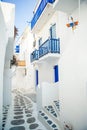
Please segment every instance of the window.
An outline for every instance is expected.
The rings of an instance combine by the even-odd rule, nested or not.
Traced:
[[[58,82],[59,80],[58,67],[58,65],[55,65],[54,68],[54,82]]]
[[[41,37],[38,41],[39,45],[39,47],[42,43],[42,39]]]
[[[50,29],[50,38],[56,38],[56,24],[55,24],[51,26]]]
[[[17,45],[16,44],[15,53],[19,53],[20,51],[20,47],[21,46]]]

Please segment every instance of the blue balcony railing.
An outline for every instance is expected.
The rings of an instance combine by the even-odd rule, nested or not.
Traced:
[[[32,30],[34,26],[42,13],[44,9],[48,3],[54,3],[55,0],[42,0],[38,8],[37,9],[36,13],[35,13],[31,22],[31,28]]]
[[[39,48],[39,58],[47,54],[48,53],[60,53],[60,39],[47,39]]]
[[[36,50],[32,52],[30,56],[30,58],[31,62],[32,62],[39,59],[39,52],[40,51]]]
[[[31,62],[38,60],[40,60],[38,59],[45,55],[49,53],[55,53],[60,54],[60,39],[47,39],[39,48],[39,50],[36,50],[32,52],[30,56],[31,60]]]

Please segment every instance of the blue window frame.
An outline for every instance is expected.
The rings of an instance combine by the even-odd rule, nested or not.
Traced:
[[[54,68],[54,82],[58,82],[59,80],[59,74],[58,69],[58,65],[55,65]]]
[[[38,70],[36,70],[36,87],[38,84]]]

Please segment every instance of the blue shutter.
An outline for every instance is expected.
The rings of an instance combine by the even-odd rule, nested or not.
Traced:
[[[15,53],[19,53],[20,51],[20,47],[21,46],[17,45],[16,44]]]
[[[38,70],[36,70],[36,87],[38,84]]]
[[[58,65],[55,65],[54,68],[54,82],[58,82],[59,80],[58,69]]]

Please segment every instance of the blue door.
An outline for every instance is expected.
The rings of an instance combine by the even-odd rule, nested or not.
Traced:
[[[38,41],[39,45],[39,47],[42,43],[42,39],[41,37]]]
[[[58,65],[55,65],[54,68],[54,82],[58,82],[59,80],[58,67]]]
[[[56,24],[55,24],[51,26],[50,29],[50,37],[51,39],[55,39],[56,37]]]
[[[38,70],[36,70],[36,87],[38,84]]]

